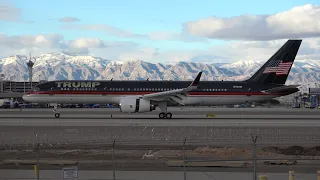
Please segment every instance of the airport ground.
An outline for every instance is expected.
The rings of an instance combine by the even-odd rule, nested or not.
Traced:
[[[80,170],[107,170],[103,172],[112,170],[112,144],[115,139],[115,161],[117,170],[125,174],[135,173],[130,171],[147,171],[156,176],[157,172],[151,171],[171,171],[173,177],[176,172],[181,178],[181,173],[175,171],[184,170],[176,164],[181,162],[183,155],[183,140],[185,139],[186,159],[190,161],[187,170],[195,172],[241,172],[249,174],[252,170],[252,141],[250,135],[258,136],[257,143],[257,153],[259,172],[278,173],[285,173],[289,170],[295,169],[299,172],[315,172],[320,166],[320,147],[320,109],[267,108],[191,108],[169,108],[173,115],[173,119],[158,119],[158,111],[142,114],[123,114],[117,109],[60,109],[61,117],[56,119],[51,109],[0,109],[0,163],[0,169],[32,169],[35,162],[36,155],[33,151],[39,141],[40,145],[39,156],[42,170],[46,169],[57,170],[65,166],[77,165]],[[207,161],[207,166],[191,164],[195,161]],[[221,163],[230,162],[232,159],[232,165],[228,164],[223,168],[219,167]],[[275,160],[281,160],[288,165],[281,165]],[[1,170],[0,174],[8,174],[9,170]],[[56,160],[60,160],[58,164],[52,163]],[[270,165],[268,161],[276,164]]]
[[[119,180],[175,180],[184,179],[184,172],[178,171],[140,171],[116,171],[116,179]],[[229,172],[227,173],[218,171],[214,172],[210,171],[194,172],[186,171],[186,179],[207,180],[223,180],[246,179],[253,179],[253,175],[252,172]],[[31,170],[0,170],[0,179],[11,180],[31,179],[35,179],[34,172]],[[113,178],[112,171],[88,171],[84,170],[78,172],[78,179],[85,180],[112,180]],[[62,170],[45,170],[40,172],[40,179],[62,179]],[[296,172],[295,176],[297,180],[312,180],[317,179],[316,171],[308,170],[306,174],[305,171]],[[284,180],[289,178],[289,172],[277,173],[272,173],[262,172],[257,175],[267,175],[269,180]]]

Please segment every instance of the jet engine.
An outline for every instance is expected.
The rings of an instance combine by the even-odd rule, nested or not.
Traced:
[[[120,111],[123,112],[127,113],[144,112],[149,112],[155,110],[156,106],[152,104],[150,100],[146,99],[142,99],[134,97],[125,97],[120,100]]]

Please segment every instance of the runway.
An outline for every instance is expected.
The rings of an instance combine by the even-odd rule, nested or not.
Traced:
[[[206,114],[227,115],[288,115],[320,115],[320,109],[314,109],[292,108],[277,107],[271,108],[221,108],[199,107],[186,107],[182,108],[176,107],[171,107],[167,110],[174,115],[184,115],[184,117],[188,117],[188,115],[200,115],[205,116]],[[74,115],[74,114],[87,116],[92,115],[99,115],[107,117],[111,115],[127,115],[143,117],[151,115],[158,115],[160,111],[158,109],[154,111],[150,112],[140,113],[135,113],[129,114],[120,112],[120,108],[61,108],[59,110],[62,115]],[[53,108],[44,108],[38,109],[34,109],[0,109],[0,117],[25,115],[39,116],[48,117],[53,117]]]
[[[100,127],[167,127],[209,127],[240,128],[248,127],[257,128],[264,128],[268,127],[272,128],[291,128],[314,127],[320,128],[320,123],[319,119],[293,119],[289,118],[285,119],[281,118],[263,118],[241,119],[233,118],[235,119],[226,119],[208,118],[210,119],[190,118],[186,119],[184,118],[166,119],[160,120],[157,118],[143,118],[145,119],[137,118],[133,119],[133,118],[128,119],[120,118],[96,119],[82,118],[58,118],[60,119],[52,118],[0,118],[0,126],[32,127]]]
[[[259,135],[259,143],[286,144],[311,144],[320,139],[320,111],[316,109],[266,108],[246,108],[241,109],[233,108],[173,108],[171,111],[175,118],[169,119],[157,119],[158,112],[152,112],[144,114],[123,114],[117,109],[109,109],[61,109],[61,118],[57,119],[53,117],[52,109],[21,109],[0,110],[0,144],[33,144],[38,141],[45,143],[59,143],[63,142],[70,143],[98,141],[102,143],[114,140],[120,141],[124,143],[146,143],[155,144],[181,141],[186,137],[190,143],[203,144],[218,144],[222,144],[245,144],[250,143],[250,134],[254,134]],[[207,118],[206,115],[213,112],[216,114],[213,118]]]
[[[131,114],[121,113],[118,108],[92,109],[60,109],[61,118],[55,118],[52,109],[13,109],[5,110],[1,109],[0,114],[0,126],[17,126],[38,127],[42,127],[46,126],[51,127],[62,127],[66,126],[75,127],[101,126],[106,127],[117,126],[122,127],[133,127],[137,126],[148,127],[240,127],[282,127],[286,128],[293,127],[299,128],[304,127],[320,127],[320,110],[316,109],[303,109],[281,108],[206,108],[170,108],[173,115],[173,119],[159,119],[158,116],[159,111],[155,111],[147,113],[133,113]]]
[[[208,115],[217,119],[298,119],[309,120],[320,119],[320,109],[304,109],[282,108],[208,108],[190,107],[180,108],[174,107],[167,110],[173,114],[173,119],[207,119]],[[86,122],[89,119],[152,119],[159,120],[158,115],[160,112],[159,110],[143,113],[122,113],[119,108],[76,108],[72,109],[68,108],[59,109],[60,115],[60,119],[85,119]],[[0,120],[4,118],[17,119],[55,119],[54,116],[53,109],[47,108],[42,109],[0,109]]]

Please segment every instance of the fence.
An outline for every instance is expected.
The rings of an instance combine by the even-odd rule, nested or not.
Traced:
[[[217,180],[232,179],[258,179],[259,176],[266,175],[269,180],[276,179],[294,179],[305,180],[317,179],[317,171],[320,167],[320,155],[319,138],[304,138],[305,143],[301,143],[302,139],[278,136],[276,140],[269,139],[261,131],[260,134],[252,134],[244,139],[236,136],[222,139],[210,139],[184,138],[172,140],[158,139],[131,140],[117,139],[111,140],[104,139],[96,140],[53,142],[41,141],[37,138],[33,143],[1,144],[0,179],[61,179],[65,178],[82,179],[164,179],[213,179]],[[302,144],[305,146],[299,146],[295,144]]]

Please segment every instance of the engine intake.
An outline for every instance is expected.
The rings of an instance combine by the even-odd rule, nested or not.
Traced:
[[[136,112],[149,112],[155,110],[155,105],[151,104],[151,101],[146,99],[132,98],[128,98],[128,97],[120,100],[120,111],[123,112],[131,113]]]

